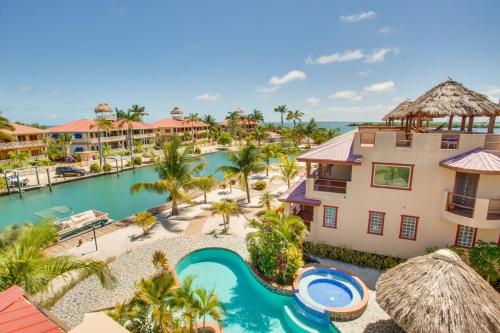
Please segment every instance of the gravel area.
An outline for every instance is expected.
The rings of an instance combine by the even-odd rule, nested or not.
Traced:
[[[92,276],[82,281],[67,293],[51,308],[51,312],[72,328],[81,322],[85,313],[111,307],[130,298],[134,293],[137,281],[144,277],[150,276],[155,272],[151,260],[153,252],[157,250],[164,250],[171,266],[175,267],[180,260],[193,250],[210,247],[222,247],[230,249],[238,253],[244,258],[248,257],[244,239],[228,236],[205,236],[183,236],[160,240],[120,255],[110,264],[111,270],[116,274],[118,281],[115,287],[111,289],[106,289],[101,286],[97,278]]]

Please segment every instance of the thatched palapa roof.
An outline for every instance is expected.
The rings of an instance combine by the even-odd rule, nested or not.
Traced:
[[[451,80],[447,80],[437,85],[415,100],[411,106],[410,113],[412,117],[425,117],[434,118],[450,116],[488,116],[499,113],[499,105],[489,100],[487,96],[464,87],[461,83]]]
[[[383,118],[384,121],[392,119],[399,119],[404,118],[410,110],[409,106],[410,107],[412,103],[410,99],[407,99],[398,105],[391,111],[386,115]]]
[[[101,102],[96,106],[95,111],[96,113],[100,113],[113,112],[113,111],[109,104],[105,102]]]
[[[447,249],[442,249],[433,253],[413,258],[389,270],[380,277],[376,286],[376,301],[393,319],[399,326],[409,333],[476,332],[500,332],[500,295],[480,276],[473,269],[463,262],[457,254]]]

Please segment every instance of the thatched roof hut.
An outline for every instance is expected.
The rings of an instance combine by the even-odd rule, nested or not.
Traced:
[[[95,113],[112,113],[113,111],[109,104],[105,102],[102,102],[98,104],[95,109]]]
[[[410,99],[407,99],[398,105],[391,111],[383,117],[384,122],[385,121],[387,120],[398,119],[404,118],[410,110],[409,106],[410,107],[412,103]]]
[[[442,249],[433,253],[411,259],[389,270],[380,277],[376,286],[377,294],[376,298],[377,302],[393,319],[399,326],[409,333],[476,332],[500,332],[500,295],[482,278],[475,271],[462,261],[456,253],[446,249]]]
[[[413,117],[420,117],[435,118],[453,116],[488,116],[500,113],[499,105],[489,100],[487,96],[464,87],[461,83],[451,80],[447,80],[437,85],[415,100],[411,105],[409,114]]]

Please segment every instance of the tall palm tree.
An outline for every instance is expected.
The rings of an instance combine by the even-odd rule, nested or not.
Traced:
[[[276,157],[279,150],[278,146],[274,144],[267,144],[260,148],[261,154],[262,159],[265,161],[266,167],[266,176],[269,176],[269,170],[270,162],[271,158],[275,158]]]
[[[217,184],[217,182],[214,176],[212,175],[208,175],[210,176],[198,177],[195,180],[195,187],[203,191],[204,195],[204,203],[207,203],[207,192],[209,192],[215,188]]]
[[[263,123],[264,121],[264,117],[261,111],[257,109],[254,109],[248,116],[249,119],[256,122],[257,123]]]
[[[274,112],[276,112],[281,114],[281,127],[285,126],[284,125],[284,116],[287,111],[288,111],[286,105],[280,105],[274,108]]]
[[[271,204],[275,197],[270,191],[263,191],[259,199],[259,203],[265,206],[268,210],[271,209]]]
[[[227,123],[227,128],[229,133],[234,137],[237,135],[240,130],[241,127],[240,120],[238,113],[234,112],[229,112],[228,116],[226,117]]]
[[[98,129],[97,130],[98,142],[99,160],[101,168],[103,164],[102,148],[102,145],[101,132],[106,133],[112,129],[113,128],[113,124],[111,120],[104,118],[106,117],[97,117],[93,125],[89,127]]]
[[[216,203],[212,204],[211,210],[213,215],[221,215],[223,220],[223,232],[226,234],[230,223],[230,216],[238,216],[240,212],[240,208],[236,202],[232,202],[226,199],[224,199]]]
[[[126,112],[119,110],[120,112],[117,111],[117,116],[118,122],[120,129],[125,123],[127,126],[127,147],[133,158],[134,149],[133,146],[134,146],[133,141],[133,122],[140,122],[144,119],[142,118],[148,114],[145,111],[145,107],[134,104]]]
[[[54,224],[50,220],[33,225],[25,225],[14,237],[0,247],[0,291],[4,290],[14,285],[20,286],[28,293],[32,295],[46,290],[50,281],[60,276],[67,277],[67,273],[74,271],[89,273],[95,275],[100,281],[103,286],[110,286],[117,280],[110,270],[106,262],[88,259],[82,260],[69,255],[50,256],[45,253],[44,249],[56,241],[57,237],[57,232]]]
[[[295,128],[296,124],[296,122],[300,122],[302,117],[304,114],[303,112],[299,110],[294,110],[296,111],[289,110],[287,114],[286,119],[288,121],[292,121],[293,123],[293,128]]]
[[[310,140],[312,135],[313,135],[317,128],[317,125],[313,117],[312,119],[311,117],[310,121],[303,126],[303,131],[307,139],[307,148],[310,148]]]
[[[247,197],[247,201],[250,202],[250,190],[248,182],[248,178],[250,174],[262,171],[266,168],[265,167],[260,158],[260,151],[255,145],[251,144],[247,144],[239,150],[235,152],[228,153],[228,157],[231,164],[222,166],[217,169],[223,172],[231,171],[240,176],[241,182],[246,191]]]
[[[257,141],[259,147],[261,146],[261,142],[267,138],[268,137],[268,133],[265,127],[259,124],[258,127],[257,125],[251,135],[252,138]]]
[[[214,116],[213,116],[209,114],[203,116],[202,121],[207,124],[209,128],[208,131],[208,136],[210,140],[211,141],[216,138],[216,135],[218,131],[218,125]]]
[[[204,332],[206,324],[206,316],[208,315],[218,322],[222,322],[222,314],[224,310],[220,302],[217,294],[212,290],[208,293],[206,289],[199,288],[195,290],[195,296],[198,302],[198,317],[202,319],[202,332]]]
[[[195,133],[194,123],[200,119],[198,113],[191,113],[188,115],[188,119],[191,123],[191,138],[194,143],[196,141],[197,133]]]
[[[181,288],[177,292],[176,296],[177,306],[181,308],[181,312],[182,318],[184,322],[184,328],[188,328],[188,332],[194,332],[194,326],[195,326],[199,308],[200,308],[198,300],[195,296],[195,290],[193,287],[194,276],[189,275],[184,278]]]
[[[70,155],[70,150],[71,144],[73,140],[73,136],[69,134],[62,134],[57,138],[57,142],[60,147],[63,156],[62,156],[65,161],[70,161],[75,159]]]
[[[230,192],[232,193],[232,190],[233,182],[235,182],[235,178],[237,174],[233,171],[227,171],[225,172],[224,173],[224,180],[227,180],[229,183]]]
[[[143,189],[152,192],[163,194],[169,194],[172,202],[172,215],[178,215],[178,205],[179,201],[190,201],[189,195],[186,191],[192,188],[195,184],[195,175],[204,168],[204,164],[199,161],[199,157],[193,156],[187,153],[185,149],[181,151],[181,141],[176,135],[170,141],[164,144],[163,151],[164,155],[162,160],[158,159],[156,162],[156,171],[161,179],[151,183],[136,183],[130,188],[131,193],[135,193]]]
[[[281,156],[280,160],[281,162],[279,166],[279,174],[275,177],[281,180],[286,183],[287,183],[288,188],[290,188],[292,179],[299,175],[300,171],[300,169],[295,159],[289,159],[285,156]]]
[[[5,141],[15,141],[16,139],[14,136],[1,130],[15,131],[14,130],[16,129],[14,127],[9,121],[6,117],[2,116],[0,111],[0,140]]]
[[[124,110],[120,109],[119,110],[116,106],[114,110],[115,111],[115,115],[117,119],[120,119],[124,117],[126,113]]]

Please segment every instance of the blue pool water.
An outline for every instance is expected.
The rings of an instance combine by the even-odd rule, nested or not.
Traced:
[[[330,307],[342,307],[347,305],[352,302],[353,296],[352,292],[343,284],[335,280],[327,279],[319,279],[312,282],[308,285],[308,292],[312,299],[318,303],[325,306]]]
[[[259,283],[240,256],[230,251],[222,249],[204,249],[190,254],[177,265],[176,270],[181,281],[188,275],[195,275],[194,287],[203,287],[209,290],[214,289],[218,295],[222,304],[226,311],[223,325],[225,333],[272,333],[289,332],[293,333],[306,332],[305,327],[321,332],[338,332],[333,326],[323,327],[298,319],[298,315],[289,311],[292,304],[292,297],[278,295],[268,290]]]
[[[47,188],[25,192],[22,199],[16,194],[0,197],[0,228],[13,224],[28,222],[36,222],[37,219],[34,214],[51,207],[63,205],[71,208],[76,212],[92,209],[100,210],[108,213],[111,218],[116,220],[121,219],[139,212],[159,205],[166,202],[168,196],[142,191],[131,195],[129,191],[132,184],[139,182],[153,182],[159,178],[152,165],[151,166],[136,169],[135,173],[131,171],[122,172],[119,178],[114,174],[91,178],[58,185],[53,187],[52,193]],[[205,155],[201,158],[206,162],[206,167],[200,174],[205,175],[213,174],[219,181],[224,176],[215,170],[221,165],[227,164],[228,160],[225,152],[218,152]]]

